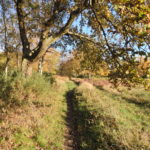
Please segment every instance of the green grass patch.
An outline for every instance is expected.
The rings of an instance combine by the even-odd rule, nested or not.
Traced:
[[[148,150],[150,147],[149,141],[150,135],[150,123],[149,125],[150,118],[149,113],[150,115],[149,105],[150,97],[150,93],[149,93],[141,88],[133,89],[130,91],[126,89],[122,93],[118,93],[114,90],[98,89],[90,84],[88,83],[82,83],[75,91],[76,108],[78,113],[78,118],[79,126],[78,128],[81,135],[80,140],[81,145],[83,150],[104,149],[102,150],[114,149],[118,149],[120,150],[124,149],[133,150],[141,150],[139,149]]]
[[[64,145],[64,132],[66,127],[65,123],[65,119],[67,110],[66,99],[65,95],[68,90],[73,87],[72,83],[67,83],[62,80],[58,80],[52,85],[45,77],[35,74],[29,78],[25,78],[18,75],[16,78],[4,80],[2,81],[8,85],[3,89],[8,97],[4,97],[1,101],[6,105],[1,105],[0,124],[0,149],[25,150],[34,150],[38,149],[49,150],[62,150]],[[10,89],[9,94],[7,90],[8,86]],[[0,97],[3,98],[2,92]],[[19,95],[13,95],[17,93]]]

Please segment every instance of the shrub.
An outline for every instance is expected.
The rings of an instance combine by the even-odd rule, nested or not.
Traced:
[[[21,104],[37,102],[46,102],[46,97],[48,97],[49,92],[50,88],[50,84],[53,83],[44,76],[39,75],[41,74],[34,73],[32,76],[28,77],[24,77],[21,72],[17,72],[13,71],[15,72],[10,73],[8,77],[7,78],[2,75],[1,74],[0,83],[0,99],[2,99],[5,104]]]
[[[30,150],[34,149],[51,150],[61,150],[63,149],[65,137],[64,136],[64,132],[66,129],[66,123],[65,119],[67,108],[65,99],[65,95],[71,85],[62,80],[57,79],[55,84],[51,85],[50,84],[49,80],[45,79],[45,77],[38,74],[33,74],[31,77],[25,78],[20,74],[16,72],[14,76],[6,79],[8,84],[11,89],[7,94],[12,98],[16,99],[15,103],[20,103],[21,105],[17,105],[11,107],[7,106],[0,110],[0,126],[0,149],[10,149],[21,150],[25,149]],[[23,105],[21,103],[26,103],[29,105]],[[2,79],[2,81],[6,81],[6,80]]]
[[[44,72],[43,75],[45,76],[46,80],[47,80],[52,84],[56,82],[56,81],[52,74],[47,72]]]

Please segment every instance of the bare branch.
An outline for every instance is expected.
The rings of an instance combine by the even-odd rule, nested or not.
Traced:
[[[95,41],[95,40],[91,38],[86,35],[74,32],[70,31],[69,30],[66,34],[78,37],[81,39],[84,39],[95,44],[99,45],[100,43]]]
[[[70,16],[66,24],[62,29],[61,27],[61,29],[58,33],[57,32],[55,36],[59,36],[63,35],[68,31],[74,20],[78,15],[81,11],[80,10],[79,8],[75,10],[70,13]]]
[[[111,49],[111,45],[110,47],[109,43],[107,39],[107,36],[103,27],[101,23],[98,19],[97,15],[94,9],[92,7],[92,10],[94,14],[95,18],[101,29],[103,33],[106,44],[110,52],[112,51]]]

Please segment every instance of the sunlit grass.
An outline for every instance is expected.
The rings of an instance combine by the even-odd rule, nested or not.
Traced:
[[[114,90],[107,88],[102,89],[98,89],[88,83],[82,83],[76,90],[76,98],[78,101],[79,110],[86,115],[87,114],[88,116],[81,115],[83,122],[79,127],[88,126],[86,132],[85,130],[85,135],[81,141],[83,145],[83,149],[87,149],[92,150],[93,147],[105,149],[131,149],[135,150],[144,149],[144,150],[148,149],[150,145],[149,142],[150,134],[149,136],[150,130],[150,123],[149,125],[150,118],[149,114],[150,114],[149,106],[150,98],[150,93],[149,93],[141,88],[133,89],[130,91],[126,89],[120,93]],[[90,135],[97,134],[96,139],[91,139],[92,147],[88,146],[90,140],[86,140],[91,129],[93,133]],[[89,121],[94,123],[86,123]]]

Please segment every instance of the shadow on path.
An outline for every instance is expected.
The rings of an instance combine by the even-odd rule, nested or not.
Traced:
[[[111,134],[105,131],[106,128],[114,130],[118,130],[117,124],[116,123],[114,119],[109,116],[104,116],[101,114],[101,110],[93,108],[92,107],[90,111],[86,104],[84,101],[86,100],[81,100],[79,103],[81,104],[76,103],[76,107],[74,108],[78,109],[76,111],[78,127],[79,138],[79,142],[81,146],[81,150],[125,150],[125,148],[122,144],[117,142]],[[104,123],[103,124],[101,127],[100,123]]]
[[[78,129],[76,116],[74,108],[74,90],[69,91],[66,95],[67,103],[67,110],[66,125],[67,127],[65,135],[65,150],[78,150],[82,149],[80,147],[79,140]]]
[[[104,127],[105,125],[105,128],[111,128],[112,130],[116,129],[117,131],[117,127],[114,119],[108,116],[105,116],[101,115],[100,110],[95,109],[89,110],[85,99],[79,99],[75,96],[81,96],[76,93],[75,94],[75,90],[70,90],[66,95],[68,111],[67,112],[66,122],[67,126],[67,130],[65,136],[65,150],[125,150],[125,148],[122,144],[117,142],[111,134],[105,132]],[[103,122],[104,126],[100,126],[100,122]]]

